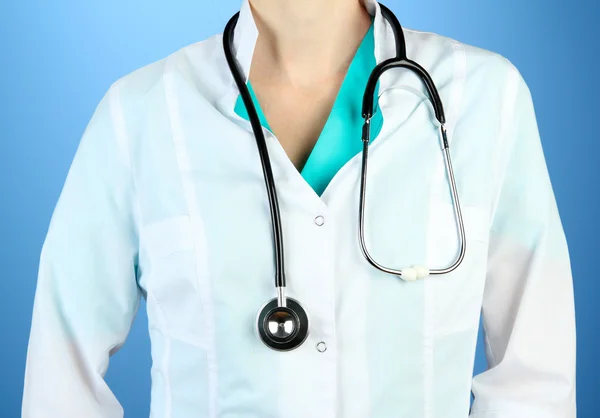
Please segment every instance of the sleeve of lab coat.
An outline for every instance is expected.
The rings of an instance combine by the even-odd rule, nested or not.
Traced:
[[[482,309],[488,370],[473,379],[474,402],[471,413],[473,418],[575,418],[575,324],[573,287],[568,249],[543,153],[530,91],[516,68],[510,63],[497,145],[498,167],[498,180],[490,234],[487,276]]]
[[[115,418],[123,416],[123,409],[103,379],[108,366],[109,356],[122,347],[139,306],[140,294],[136,279],[137,261],[137,216],[134,187],[122,117],[116,88],[113,86],[100,102],[80,141],[52,215],[41,251],[27,355],[22,406],[22,418]]]

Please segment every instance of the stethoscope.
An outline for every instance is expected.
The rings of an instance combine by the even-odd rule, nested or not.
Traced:
[[[436,88],[430,76],[424,68],[406,57],[406,47],[402,27],[393,13],[386,7],[380,4],[382,14],[393,29],[397,55],[380,63],[372,70],[363,97],[362,114],[364,121],[362,132],[363,143],[359,211],[359,239],[362,253],[371,265],[383,272],[398,276],[406,281],[414,281],[432,275],[441,275],[455,270],[463,261],[466,249],[465,232],[449,151],[449,146],[445,126],[445,118],[442,103]],[[373,115],[373,107],[374,93],[377,82],[385,71],[399,67],[406,68],[417,74],[426,86],[436,117],[440,124],[443,156],[450,189],[455,219],[458,229],[460,251],[454,262],[446,268],[438,269],[429,269],[424,266],[413,266],[401,269],[388,268],[376,262],[368,252],[365,241],[365,203],[368,151],[370,136],[370,122]],[[243,75],[233,54],[233,32],[239,16],[239,11],[230,19],[225,28],[223,36],[223,44],[227,63],[244,102],[255,137],[261,161],[269,203],[274,242],[275,273],[277,297],[266,303],[257,313],[256,328],[259,338],[270,348],[280,351],[287,351],[299,347],[307,338],[309,331],[309,316],[298,301],[285,295],[286,283],[284,263],[283,238],[278,201],[268,152],[260,121]]]

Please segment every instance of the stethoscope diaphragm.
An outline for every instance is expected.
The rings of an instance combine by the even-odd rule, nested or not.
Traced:
[[[258,335],[265,345],[273,349],[280,351],[287,351],[295,349],[305,341],[308,335],[309,327],[309,319],[307,313],[298,301],[287,296],[286,301],[286,306],[279,306],[278,302],[278,298],[274,298],[263,306],[259,311],[257,318],[257,327]]]

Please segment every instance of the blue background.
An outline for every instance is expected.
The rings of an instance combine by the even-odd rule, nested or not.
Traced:
[[[81,1],[1,0],[0,5],[0,175],[0,336],[0,418],[19,417],[24,367],[40,249],[54,208],[79,140],[99,100],[113,81],[186,45],[221,31],[228,18],[239,8],[239,0],[170,1],[142,0],[87,2]],[[487,1],[467,0],[386,1],[405,27],[436,32],[504,55],[519,68],[532,92],[545,153],[570,249],[575,284],[578,333],[578,417],[585,418],[600,417],[598,376],[600,372],[600,315],[597,301],[600,294],[600,281],[597,268],[600,236],[599,162],[598,105],[596,101],[600,91],[597,75],[600,5],[599,1],[517,0]],[[107,379],[123,405],[128,418],[149,417],[150,357],[145,309],[143,305],[124,348],[112,359]],[[475,370],[482,371],[486,364],[480,349]]]

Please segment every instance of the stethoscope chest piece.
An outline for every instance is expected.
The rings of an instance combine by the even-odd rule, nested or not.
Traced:
[[[305,341],[308,335],[309,325],[309,320],[306,312],[299,302],[292,298],[287,297],[286,300],[286,306],[279,306],[277,298],[274,298],[262,307],[258,314],[257,323],[257,329],[260,339],[270,348],[280,351],[287,351],[295,349]]]

